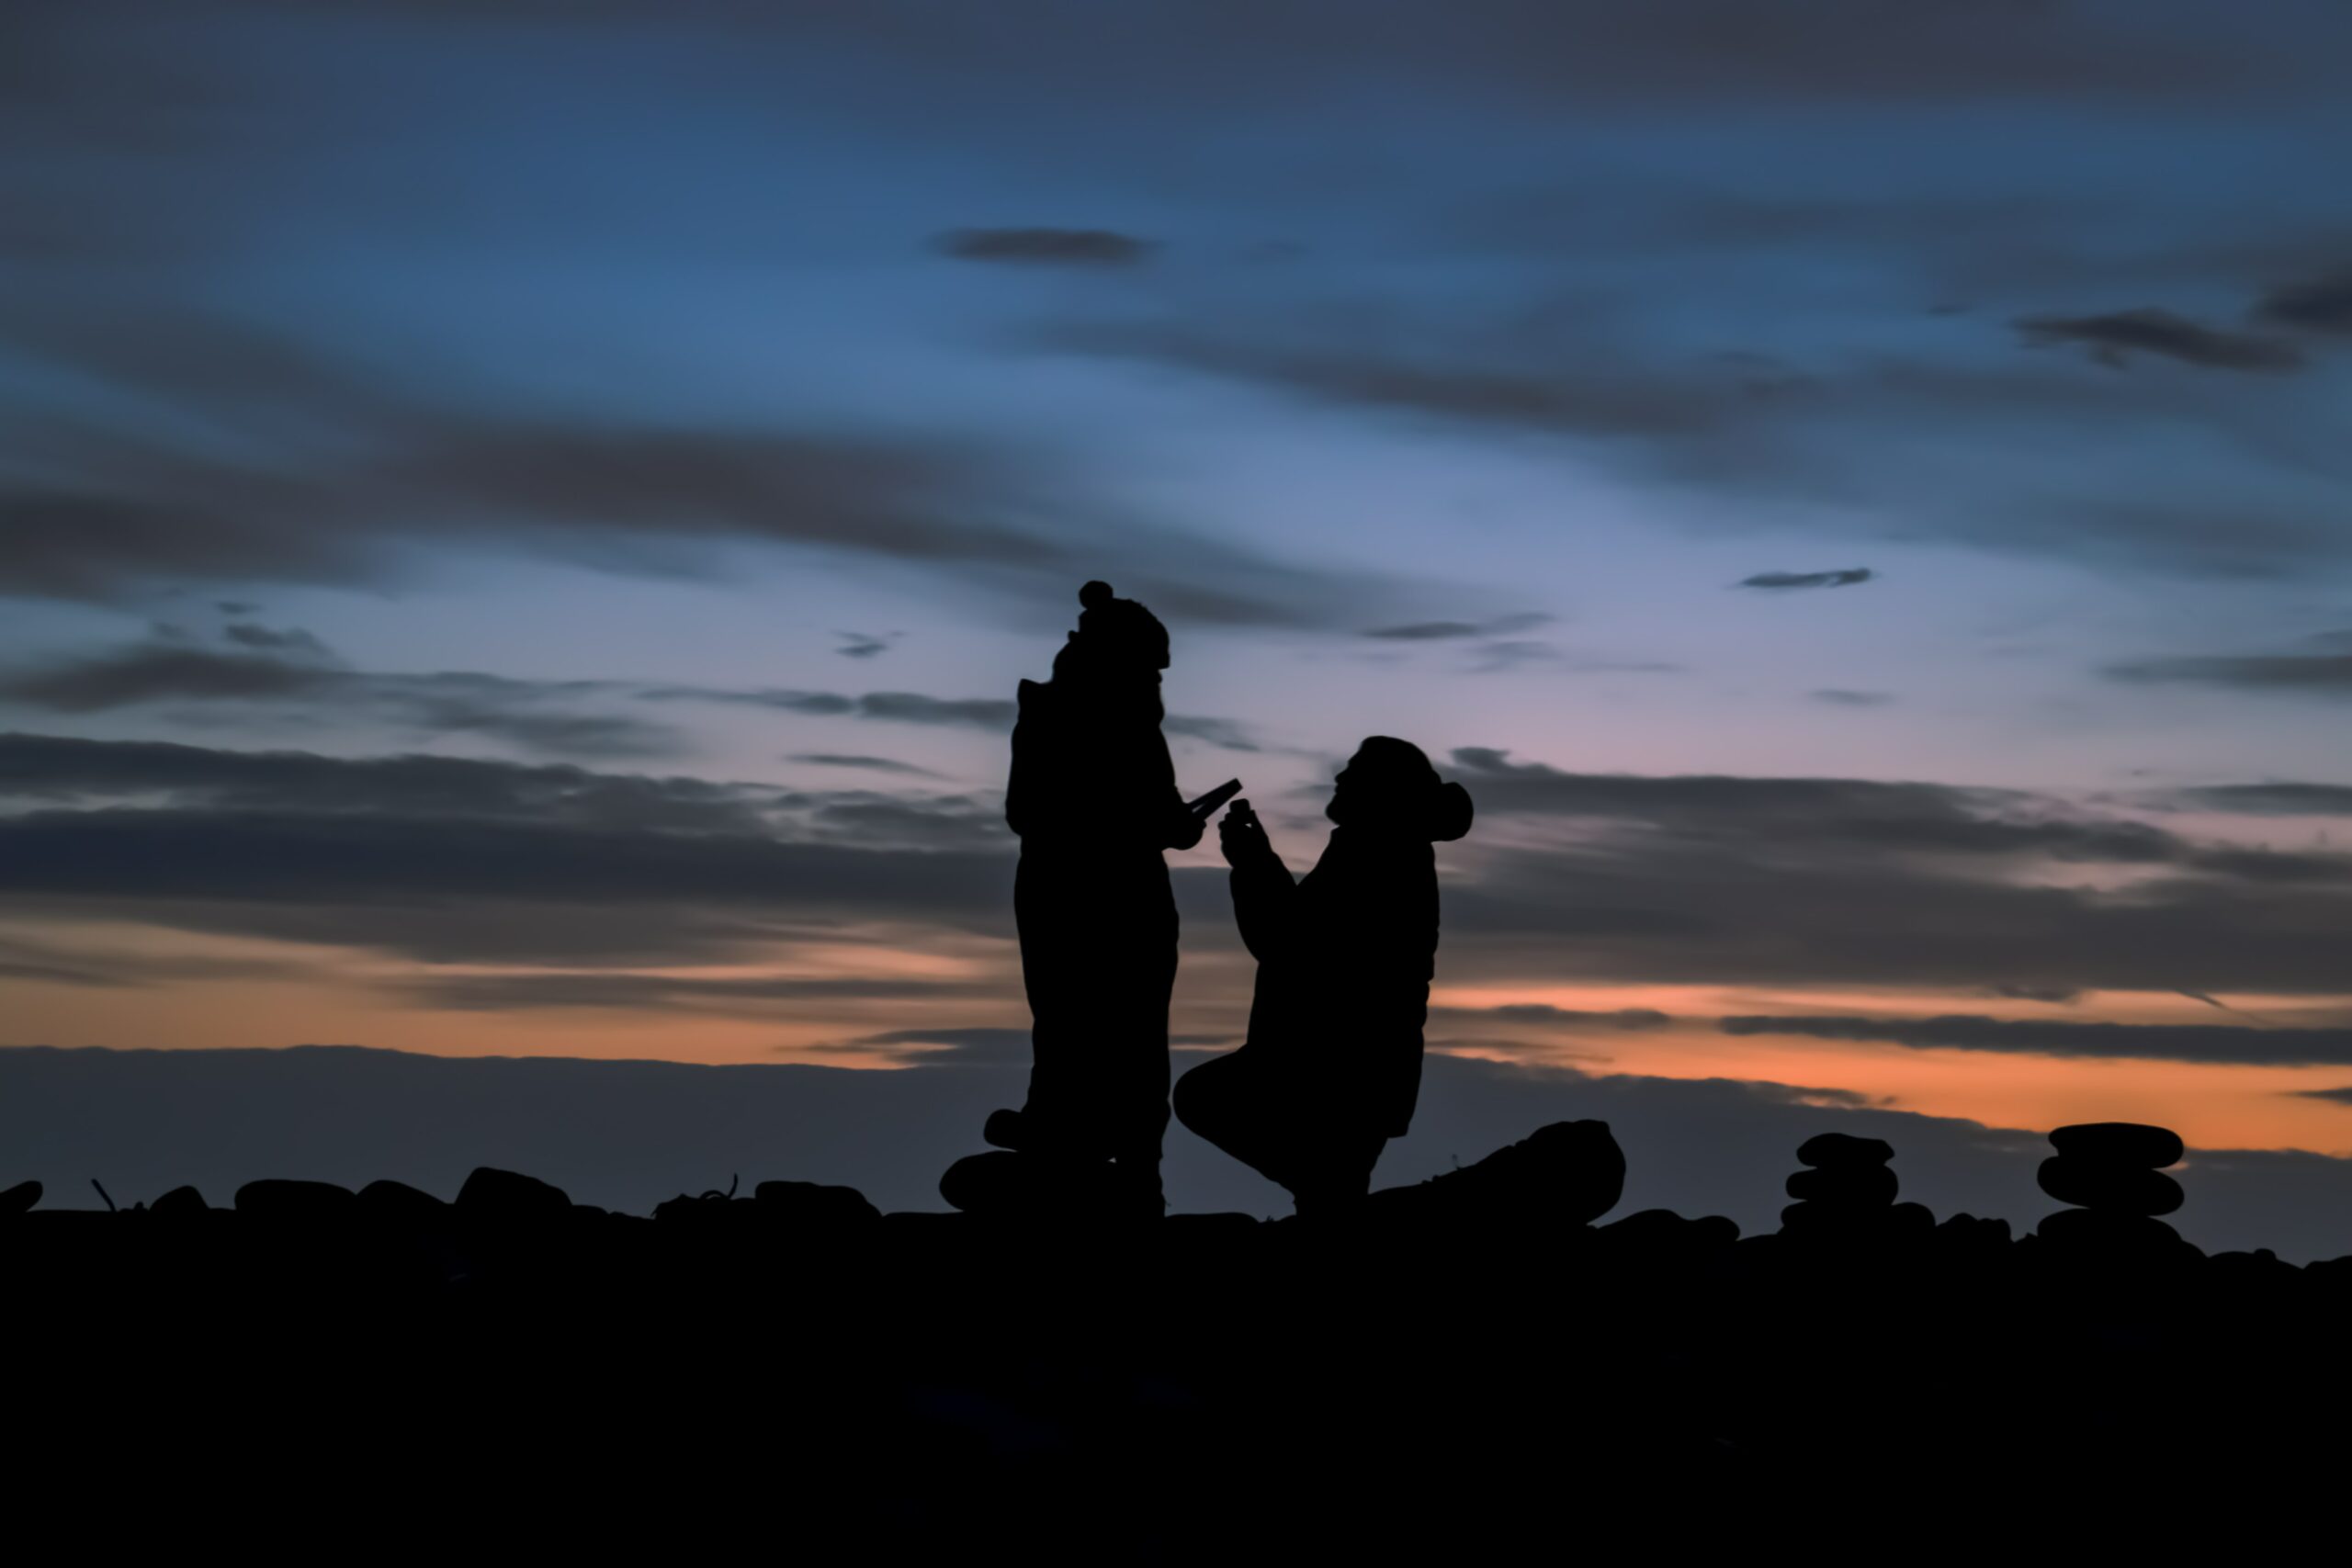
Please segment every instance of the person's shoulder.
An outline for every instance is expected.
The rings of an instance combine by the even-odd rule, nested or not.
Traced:
[[[1018,710],[1024,715],[1049,706],[1053,700],[1054,693],[1051,684],[1023,678],[1019,681],[1016,694]]]

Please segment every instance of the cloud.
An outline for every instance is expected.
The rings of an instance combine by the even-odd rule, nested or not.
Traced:
[[[299,976],[300,966],[272,960],[182,957],[114,948],[62,946],[0,935],[0,978],[94,989],[120,989],[178,985],[193,981],[245,981]]]
[[[739,834],[764,831],[780,794],[771,786],[719,784],[695,778],[600,773],[571,764],[536,764],[416,754],[352,759],[293,750],[246,751],[154,741],[113,741],[0,732],[0,799],[111,806],[133,802],[181,809],[557,823],[585,828]]]
[[[811,791],[591,772],[583,768],[417,756],[363,759],[0,735],[0,795],[33,804],[0,819],[0,908],[37,917],[106,918],[187,930],[391,951],[431,963],[644,965],[750,962],[801,939],[838,942],[857,927],[912,927],[994,937],[1008,932],[1012,851],[997,806],[965,795]]]
[[[2252,692],[2338,699],[2352,697],[2352,653],[2325,652],[2303,654],[2235,655],[2160,658],[2109,665],[2105,672],[2113,680],[2142,684],[2204,684]]]
[[[1027,1027],[989,1026],[904,1029],[863,1035],[842,1043],[843,1049],[888,1055],[909,1066],[930,1066],[977,1064],[1029,1067],[1033,1057],[1031,1032]]]
[[[2339,930],[2352,918],[2352,856],[2253,851],[2199,841],[2029,793],[1882,781],[1573,774],[1477,747],[1450,754],[1491,831],[1456,853],[1467,865],[1446,884],[1447,970],[1451,983],[1525,978],[1726,985],[1896,985],[1977,989],[1993,975],[2012,985],[2080,989],[2335,992],[2344,984]]]
[[[368,717],[402,730],[431,735],[481,734],[537,751],[609,758],[660,754],[675,749],[676,736],[669,728],[621,714],[577,711],[564,705],[620,694],[614,682],[526,682],[477,672],[379,673],[348,670],[315,636],[298,630],[266,633],[259,638],[238,635],[258,629],[237,624],[224,631],[235,652],[164,637],[0,676],[0,701],[51,713],[80,715],[154,705],[243,705],[316,724]]]
[[[1006,994],[1010,986],[884,976],[784,976],[717,978],[684,976],[601,971],[563,973],[435,975],[420,979],[390,982],[386,987],[420,1005],[459,1012],[591,1010],[682,1011],[774,1018],[791,1016],[794,1009],[814,1001],[940,1001]]]
[[[1080,484],[1060,462],[998,439],[984,445],[946,434],[663,424],[537,412],[518,396],[498,412],[255,321],[171,310],[91,311],[0,308],[0,360],[13,354],[39,370],[0,388],[0,592],[102,601],[183,581],[379,586],[444,566],[454,553],[494,550],[554,558],[626,575],[691,577],[715,574],[728,547],[746,544],[820,552],[841,563],[941,573],[957,589],[1067,607],[1077,583],[1106,572],[1176,620],[1322,628],[1351,622],[1367,603],[1413,603],[1420,589],[1367,572],[1317,570],[1125,511]],[[237,433],[235,442],[193,440],[150,416],[63,420],[46,392],[60,377],[105,388],[110,407],[179,410]]]
[[[1988,995],[2010,999],[2026,1000],[2053,1005],[2071,1005],[2080,1000],[2083,994],[2078,988],[2061,986],[2041,986],[2003,983],[1985,987]]]
[[[1690,354],[1678,333],[1573,299],[1501,297],[1479,308],[1440,294],[1389,294],[1309,309],[1242,300],[1195,306],[1193,314],[1069,319],[1041,323],[1032,336],[1049,351],[1167,367],[1319,406],[1428,425],[1600,465],[1635,482],[1686,489],[1722,519],[1756,518],[1801,507],[1809,523],[1882,541],[1894,536],[2132,570],[2271,577],[2342,563],[2352,537],[2324,480],[2336,476],[2330,434],[2295,388],[2183,386],[2177,378],[2086,375],[2060,361],[1999,361],[1962,350],[1823,348],[1800,366],[1759,366],[1752,354]],[[2067,454],[2052,464],[1987,464],[1983,455],[2056,427],[2070,433]],[[2147,466],[2152,444],[2186,426],[2205,435],[2195,468]],[[1451,618],[1392,623],[1452,634],[1476,622]],[[1967,475],[1949,486],[1919,484],[1922,471]]]
[[[1397,641],[1436,641],[1494,637],[1525,630],[1549,623],[1554,617],[1539,613],[1521,613],[1477,622],[1452,620],[1418,622],[1367,629],[1362,635],[1367,638]]]
[[[2352,1106],[2352,1087],[2321,1089],[2291,1091],[2296,1098],[2301,1098],[2328,1100]]]
[[[1787,1034],[1835,1040],[1893,1043],[1914,1049],[1952,1049],[2073,1057],[2170,1060],[2257,1066],[2352,1065],[2352,1029],[2262,1028],[2218,1025],[2168,1025],[1996,1019],[1969,1014],[1923,1019],[1743,1016],[1720,1019],[1722,1032],[1736,1035]]]
[[[2352,333],[2352,271],[2339,271],[2323,276],[2273,288],[2260,296],[2254,313],[2260,319],[2275,326],[2301,331],[2342,334]]]
[[[1663,1028],[1674,1021],[1671,1015],[1651,1009],[1626,1009],[1600,1011],[1568,1010],[1547,1004],[1509,1004],[1483,1009],[1432,1007],[1430,1018],[1461,1021],[1487,1021],[1571,1029],[1600,1029],[1622,1032],[1646,1032]]]
[[[1894,694],[1886,692],[1835,688],[1819,688],[1808,694],[1810,700],[1830,705],[1848,707],[1873,707],[1890,705],[1896,700]]]
[[[874,658],[888,650],[892,644],[901,634],[894,632],[879,636],[852,631],[837,631],[834,635],[844,639],[843,644],[833,650],[842,657],[863,660]]]
[[[785,760],[808,765],[831,768],[862,770],[937,779],[944,776],[934,772],[897,759],[860,754],[806,752],[789,754]]]
[[[1830,588],[1859,584],[1871,581],[1875,574],[1871,569],[1859,568],[1807,572],[1772,571],[1755,574],[1741,581],[1738,586],[1754,589],[1776,591]]]
[[[2102,314],[2072,317],[2050,316],[2021,318],[2015,324],[2026,342],[2035,345],[2077,344],[2086,347],[2095,360],[2119,368],[2128,366],[2136,354],[2154,355],[2204,368],[2252,371],[2281,371],[2303,368],[2305,357],[2293,344],[2275,339],[2212,329],[2162,309],[2145,308]]]
[[[2146,803],[2161,809],[2212,811],[2256,816],[2352,816],[2352,785],[2312,783],[2278,782],[2179,788],[2151,796]]]
[[[190,708],[228,703],[307,720],[372,718],[394,728],[436,735],[458,732],[485,734],[542,751],[616,758],[661,754],[676,749],[673,729],[628,714],[565,708],[585,701],[695,702],[764,708],[797,715],[1008,732],[1018,712],[1015,703],[1001,698],[947,698],[899,690],[849,694],[816,690],[656,685],[617,679],[522,680],[472,671],[419,673],[360,671],[345,667],[318,639],[298,632],[278,634],[269,651],[231,651],[164,638],[0,673],[0,702],[51,713],[79,715],[167,704]],[[1237,751],[1259,749],[1237,721],[1201,716],[1170,716],[1166,728]]]
[[[1219,749],[1244,753],[1256,753],[1262,750],[1248,727],[1237,720],[1211,716],[1169,715],[1164,718],[1162,728],[1169,734],[1199,739]]]
[[[1054,228],[985,228],[954,230],[937,237],[936,249],[956,259],[988,263],[1086,267],[1130,267],[1147,261],[1158,247],[1154,243],[1109,230]]]
[[[1323,342],[1298,325],[1248,333],[1166,323],[1073,321],[1040,328],[1039,342],[1062,352],[1173,366],[1198,373],[1264,386],[1314,401],[1509,429],[1610,436],[1693,437],[1729,422],[1743,393],[1733,386],[1667,377],[1622,365],[1573,371],[1525,368],[1506,357],[1486,361],[1433,355],[1408,357],[1373,351],[1334,324],[1331,340]]]

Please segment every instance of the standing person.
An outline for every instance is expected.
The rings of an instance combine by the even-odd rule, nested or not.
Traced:
[[[1161,724],[1160,673],[1170,663],[1168,631],[1140,603],[1114,598],[1108,583],[1091,581],[1081,589],[1079,626],[1056,656],[1048,682],[1021,682],[1007,802],[1007,822],[1022,841],[1014,904],[1025,987],[1033,1016],[1033,1069],[1025,1106],[989,1117],[986,1140],[1024,1156],[1023,1185],[1098,1179],[1088,1168],[1113,1161],[1109,1183],[1119,1208],[1157,1218],[1163,1209],[1159,1164],[1170,1108],[1169,1011],[1177,963],[1178,920],[1163,852],[1197,845],[1205,825],[1179,795]],[[1004,1169],[982,1156],[952,1170],[942,1190],[960,1207],[985,1205],[988,1194],[967,1173]]]
[[[1219,824],[1238,922],[1245,945],[1261,964],[1244,1045],[1193,1068],[1174,1088],[1174,1111],[1187,1128],[1289,1190],[1303,1215],[1363,1200],[1385,1141],[1407,1133],[1418,1100],[1428,998],[1439,933],[1439,903],[1432,843],[1462,838],[1473,821],[1471,798],[1459,784],[1442,783],[1421,750],[1401,739],[1368,738],[1340,773],[1326,814],[1336,827],[1315,869],[1295,883],[1246,801],[1238,801]]]

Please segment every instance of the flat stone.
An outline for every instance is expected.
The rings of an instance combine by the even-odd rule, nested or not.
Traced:
[[[156,1199],[149,1207],[149,1213],[168,1217],[209,1213],[209,1207],[198,1189],[191,1185],[184,1185],[168,1191]]]
[[[552,1184],[518,1173],[484,1167],[470,1172],[457,1198],[456,1207],[468,1217],[494,1218],[546,1218],[568,1212],[572,1204],[567,1194]]]
[[[1622,1195],[1626,1167],[1623,1155],[1605,1121],[1582,1120],[1552,1123],[1475,1163],[1411,1186],[1378,1190],[1368,1196],[1368,1213],[1375,1219],[1443,1223],[1573,1225],[1588,1224],[1614,1207]]]
[[[452,1206],[436,1196],[402,1182],[380,1179],[363,1187],[357,1194],[363,1211],[377,1218],[431,1223],[447,1218]]]
[[[2006,1219],[1995,1217],[1981,1218],[1962,1213],[1950,1216],[1936,1227],[1938,1238],[1962,1245],[1984,1247],[2005,1246],[2012,1240],[2011,1224]]]
[[[345,1218],[352,1214],[356,1200],[351,1190],[331,1183],[292,1179],[266,1179],[243,1184],[235,1193],[232,1204],[238,1213],[268,1219],[308,1220]]]
[[[1899,1184],[1895,1173],[1885,1165],[1830,1166],[1799,1171],[1788,1177],[1784,1189],[1791,1199],[1826,1205],[1857,1208],[1882,1208],[1895,1201]]]
[[[2043,1192],[2062,1202],[2126,1214],[2154,1216],[2176,1213],[2185,1201],[2184,1190],[2176,1179],[2157,1169],[2103,1164],[2073,1153],[2051,1156],[2041,1164],[2036,1177]]]
[[[2076,1250],[2160,1254],[2186,1247],[2177,1231],[2161,1220],[2143,1215],[2075,1208],[2059,1211],[2041,1219],[2033,1234],[2047,1242]]]
[[[2177,1134],[2158,1126],[2124,1122],[2097,1122],[2065,1125],[2050,1133],[2049,1141],[2059,1154],[2099,1164],[2158,1169],[2180,1162],[2186,1150]]]
[[[753,1195],[764,1215],[799,1225],[818,1226],[866,1224],[879,1220],[881,1213],[859,1190],[847,1186],[788,1180],[773,1180],[758,1183]]]
[[[1883,1140],[1834,1132],[1816,1134],[1800,1145],[1796,1156],[1800,1164],[1819,1169],[1886,1165],[1894,1156],[1892,1145]]]
[[[37,1206],[45,1191],[39,1180],[27,1180],[17,1184],[0,1192],[0,1218],[28,1212]]]
[[[1687,1217],[1669,1210],[1653,1209],[1636,1212],[1599,1229],[1598,1235],[1619,1246],[1645,1249],[1693,1250],[1730,1245],[1739,1239],[1739,1226],[1725,1215]]]

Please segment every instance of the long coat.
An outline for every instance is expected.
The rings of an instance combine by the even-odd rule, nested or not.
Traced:
[[[1199,830],[1177,790],[1155,693],[1110,696],[1089,688],[1023,681],[1007,795],[1007,823],[1023,842],[1014,897],[1024,982],[1033,1015],[1034,1063],[1026,1114],[1059,1147],[1091,1156],[1156,1161],[1168,1116],[1170,1000],[1177,965],[1178,920],[1163,851],[1198,840]]]
[[[1260,965],[1245,1052],[1311,1090],[1337,1126],[1383,1138],[1406,1134],[1418,1101],[1429,993],[1439,934],[1439,902],[1432,848],[1428,841],[1342,827],[1335,829],[1319,863],[1298,882],[1272,857],[1233,872],[1232,889],[1239,933]]]

